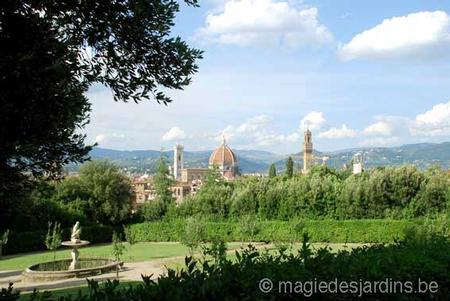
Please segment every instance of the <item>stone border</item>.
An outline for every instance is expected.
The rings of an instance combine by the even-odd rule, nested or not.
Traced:
[[[33,265],[25,269],[22,274],[23,279],[28,282],[40,282],[60,280],[71,278],[83,278],[89,276],[93,276],[115,271],[123,265],[123,262],[118,262],[113,260],[100,258],[84,258],[79,261],[89,260],[96,261],[105,261],[108,263],[103,265],[95,267],[63,271],[37,271],[32,269],[42,263]],[[63,259],[61,260],[57,260],[54,262],[61,262],[66,261],[70,263],[72,259]],[[48,262],[42,262],[45,263],[51,263],[55,261],[50,261]]]

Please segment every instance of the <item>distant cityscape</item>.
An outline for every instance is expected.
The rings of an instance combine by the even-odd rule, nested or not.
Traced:
[[[329,152],[321,152],[313,149],[313,154],[319,163],[324,159],[329,167],[340,169],[344,164],[348,164],[358,153],[362,156],[364,166],[369,169],[379,166],[398,166],[408,164],[412,164],[422,169],[437,165],[445,169],[450,169],[450,142],[442,143],[427,143],[411,144],[394,147],[381,147],[359,148]],[[154,173],[157,161],[162,154],[165,158],[172,167],[173,161],[173,150],[167,151],[145,150],[125,151],[101,148],[94,148],[90,155],[92,159],[108,159],[122,169],[131,176]],[[285,161],[289,155],[282,155],[260,150],[245,150],[233,149],[234,154],[239,158],[239,169],[242,174],[266,174],[270,164],[275,163],[277,170],[283,171],[285,165]],[[184,167],[196,167],[207,168],[210,155],[214,150],[198,151],[184,151]],[[303,165],[303,150],[291,155],[294,160],[296,169],[301,169]],[[80,166],[70,165],[66,168],[70,172],[76,172]]]
[[[238,157],[228,144],[224,138],[221,145],[213,151],[211,153],[208,160],[208,165],[190,166],[185,165],[184,147],[179,144],[175,145],[172,153],[173,157],[171,161],[170,169],[170,173],[175,181],[171,188],[173,196],[176,200],[176,204],[182,202],[185,197],[189,195],[194,195],[201,187],[205,180],[205,176],[210,169],[216,166],[220,174],[225,181],[232,181],[240,176],[252,176],[263,177],[267,176],[267,171],[255,172],[247,172],[241,170]],[[300,160],[299,155],[295,155],[297,163],[296,172],[306,174],[316,165],[323,165],[327,166],[334,154],[327,154],[314,151],[313,144],[313,134],[308,128],[304,133],[303,147]],[[134,192],[133,207],[136,209],[143,204],[155,200],[157,196],[152,183],[152,173],[147,171],[142,174],[129,172]],[[341,170],[347,170],[354,174],[362,173],[366,167],[366,160],[370,159],[370,150],[362,150],[339,156],[344,163],[340,167]],[[283,165],[278,171],[282,171]],[[404,151],[398,151],[399,154]],[[443,166],[445,169],[449,166]]]

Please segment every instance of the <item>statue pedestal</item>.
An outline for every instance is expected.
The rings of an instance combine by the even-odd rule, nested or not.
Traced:
[[[79,253],[77,248],[73,248],[71,253],[72,261],[69,267],[69,270],[73,270],[77,268],[78,267],[78,263]]]
[[[62,242],[62,245],[70,247],[72,247],[71,255],[72,259],[72,261],[70,265],[68,270],[74,270],[78,268],[78,263],[79,253],[78,248],[89,244],[91,242],[87,241],[79,240],[78,242],[66,241]]]

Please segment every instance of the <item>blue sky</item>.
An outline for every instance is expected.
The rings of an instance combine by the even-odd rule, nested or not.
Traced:
[[[194,76],[192,85],[182,91],[169,91],[174,100],[168,107],[147,101],[136,104],[115,103],[107,88],[96,86],[91,88],[87,95],[93,105],[90,124],[86,128],[89,142],[97,141],[99,146],[118,149],[153,149],[170,148],[176,143],[184,144],[187,150],[211,149],[219,143],[222,135],[226,136],[229,144],[234,148],[267,150],[279,153],[299,152],[302,144],[302,133],[307,126],[312,129],[315,149],[325,151],[364,146],[389,146],[420,142],[450,141],[450,3],[446,1],[332,1],[301,1],[245,0],[235,1],[209,0],[201,2],[201,8],[181,7],[173,33],[182,37],[191,45],[204,50],[204,59],[199,62],[199,72]]]

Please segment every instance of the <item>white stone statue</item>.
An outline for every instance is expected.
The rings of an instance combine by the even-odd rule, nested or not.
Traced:
[[[80,239],[81,228],[78,220],[73,227],[72,229],[71,238],[71,242],[76,243],[80,243],[81,240]]]

